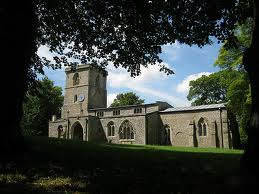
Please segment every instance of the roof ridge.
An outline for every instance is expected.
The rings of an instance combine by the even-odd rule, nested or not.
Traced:
[[[208,109],[212,109],[226,107],[226,104],[228,103],[220,103],[216,104],[209,104],[205,105],[191,106],[181,107],[177,107],[169,108],[163,111],[159,111],[162,112],[167,112],[182,111],[195,110]]]

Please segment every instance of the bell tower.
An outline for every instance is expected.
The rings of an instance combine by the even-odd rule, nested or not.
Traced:
[[[62,108],[62,118],[76,117],[87,116],[88,114],[88,109],[95,108],[106,108],[107,104],[107,93],[106,86],[107,76],[107,72],[98,69],[91,65],[87,64],[85,65],[81,65],[77,66],[75,70],[74,70],[69,67],[65,69],[66,77],[66,83],[64,100],[64,104]]]

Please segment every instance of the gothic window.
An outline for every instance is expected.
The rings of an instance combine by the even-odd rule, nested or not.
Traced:
[[[58,138],[62,138],[61,137],[63,134],[63,126],[61,125],[59,125],[57,129],[58,133]]]
[[[198,136],[207,136],[207,126],[203,118],[201,118],[198,123]]]
[[[113,115],[120,115],[120,110],[114,110],[113,113]]]
[[[166,124],[165,126],[164,124],[164,131],[163,129],[164,133],[163,136],[164,134],[164,144],[167,145],[171,144],[171,139],[170,141],[171,137],[170,139],[171,133],[170,135],[171,130],[170,126]]]
[[[198,136],[202,136],[202,125],[200,123],[198,126]]]
[[[135,108],[134,110],[134,114],[142,113],[142,108]]]
[[[113,122],[112,121],[108,123],[107,128],[107,135],[110,136],[115,136],[115,126]]]
[[[77,95],[74,95],[74,102],[77,102]]]
[[[125,121],[124,121],[120,127],[119,132],[119,139],[133,139],[135,138],[134,129],[131,123],[127,120]]]
[[[78,85],[79,85],[79,74],[77,73],[75,73],[73,77],[73,86]]]

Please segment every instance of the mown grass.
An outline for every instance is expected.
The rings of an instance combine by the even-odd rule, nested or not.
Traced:
[[[146,145],[148,146],[132,145],[119,145],[113,144],[84,142],[51,138],[37,137],[27,137],[28,151],[22,155],[10,158],[1,158],[0,169],[0,192],[8,193],[16,193],[17,191],[27,193],[44,193],[48,192],[63,193],[108,193],[112,192],[129,193],[160,193],[163,191],[170,191],[185,190],[199,188],[219,190],[223,188],[221,185],[228,184],[229,178],[239,176],[239,162],[243,151],[239,150],[208,148],[193,148],[166,146]]]

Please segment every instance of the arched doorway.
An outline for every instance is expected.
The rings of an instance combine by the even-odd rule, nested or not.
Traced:
[[[83,140],[83,129],[82,125],[78,122],[77,122],[73,125],[72,129],[73,133],[73,136],[72,136],[74,140]]]

